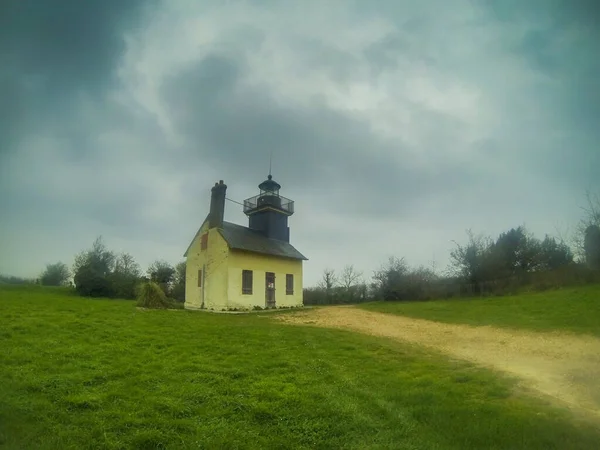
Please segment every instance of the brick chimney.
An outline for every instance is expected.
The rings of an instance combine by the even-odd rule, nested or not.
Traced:
[[[211,190],[211,197],[209,219],[209,228],[223,228],[224,214],[226,191],[227,187],[221,179],[220,181],[213,186]]]

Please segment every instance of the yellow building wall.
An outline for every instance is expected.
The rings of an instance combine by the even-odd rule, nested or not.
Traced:
[[[229,253],[229,248],[217,228],[208,229],[208,223],[205,223],[188,250],[186,264],[186,291],[184,307],[188,309],[218,309],[227,308],[228,257]],[[201,251],[201,236],[208,231],[207,249]],[[198,270],[204,270],[202,286],[198,286]]]
[[[303,306],[303,282],[302,261],[233,250],[229,253],[228,267],[228,308],[251,309],[255,306],[266,308],[266,272],[275,272],[275,293],[276,307]],[[253,287],[252,294],[242,294],[242,270],[253,270]],[[286,274],[294,274],[294,294],[286,295]]]
[[[196,235],[187,252],[186,259],[186,271],[185,298],[184,307],[187,309],[200,309],[202,305],[202,291],[201,287],[198,287],[198,270],[203,268],[205,261],[206,253],[201,251],[201,235],[208,230],[208,220]]]
[[[303,282],[302,261],[234,250],[230,250],[226,242],[217,228],[208,229],[208,221],[201,228],[188,250],[186,260],[186,287],[184,308],[189,309],[211,309],[215,310],[232,309],[251,309],[256,306],[266,308],[266,272],[275,272],[275,295],[276,307],[303,306]],[[253,294],[242,294],[242,270],[253,270]],[[290,295],[286,294],[286,274],[294,274],[294,293]],[[204,233],[208,233],[207,246],[205,250],[201,250],[201,240]],[[198,270],[203,270],[202,286],[198,286]]]

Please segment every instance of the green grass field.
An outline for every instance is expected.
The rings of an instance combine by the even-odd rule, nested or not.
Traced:
[[[342,331],[284,325],[269,319],[270,314],[231,315],[181,311],[138,311],[132,302],[82,299],[63,290],[1,286],[0,291],[0,449],[273,449],[531,449],[596,449],[600,440],[600,429],[574,422],[566,412],[551,409],[535,399],[513,395],[513,382],[489,372],[414,347]]]
[[[457,299],[423,302],[377,302],[360,305],[361,308],[372,311],[388,313],[449,323],[461,323],[473,325],[486,325],[542,331],[550,331],[555,330],[600,336],[600,285],[589,285],[576,288],[563,289],[538,293],[501,297]]]

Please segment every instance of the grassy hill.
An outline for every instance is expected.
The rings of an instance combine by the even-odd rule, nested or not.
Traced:
[[[600,429],[573,422],[567,414],[550,408],[535,399],[512,395],[513,382],[491,372],[446,359],[412,346],[342,331],[284,325],[269,319],[270,314],[230,315],[183,311],[140,311],[129,301],[80,299],[63,289],[0,286],[0,449],[146,449],[163,448],[254,449],[284,448],[411,449],[595,449],[600,439]]]
[[[475,325],[486,325],[542,331],[559,330],[600,336],[600,285],[590,285],[578,287],[538,293],[499,297],[459,299],[423,302],[377,302],[364,304],[359,307],[372,311],[388,313],[449,323],[461,323]]]

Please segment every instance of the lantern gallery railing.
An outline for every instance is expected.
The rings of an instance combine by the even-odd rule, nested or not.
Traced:
[[[294,214],[294,201],[278,195],[268,194],[261,194],[244,200],[243,205],[244,213],[247,213],[259,208],[269,206],[281,210],[290,214]]]

